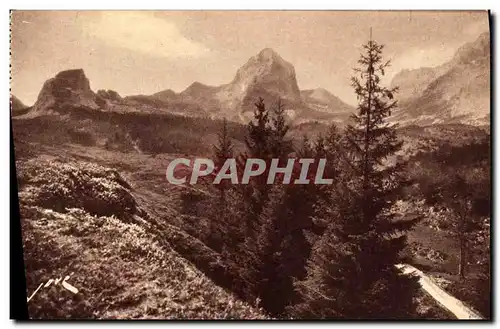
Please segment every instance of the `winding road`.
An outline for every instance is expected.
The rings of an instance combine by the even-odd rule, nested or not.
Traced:
[[[419,282],[422,288],[440,304],[451,312],[459,319],[483,319],[481,315],[464,305],[464,303],[449,294],[432,281],[430,277],[421,271],[414,267],[410,265],[406,264],[399,264],[395,266],[402,270],[406,274],[415,274],[419,276]]]

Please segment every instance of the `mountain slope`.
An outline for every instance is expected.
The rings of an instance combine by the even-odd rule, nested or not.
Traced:
[[[399,109],[391,119],[403,125],[412,124],[426,125],[440,123],[461,123],[477,125],[489,124],[490,112],[490,46],[489,33],[483,33],[476,41],[464,45],[457,51],[452,60],[436,68],[426,68],[402,72],[393,79],[392,85],[399,85],[401,89]]]
[[[174,90],[168,89],[156,93],[152,95],[151,96],[156,98],[162,101],[166,102],[172,99],[178,95],[173,91]]]
[[[305,90],[301,91],[301,96],[304,102],[308,105],[314,108],[314,109],[331,113],[349,112],[354,112],[354,107],[347,104],[327,90],[323,88],[317,88],[315,89]]]
[[[12,95],[10,97],[10,107],[12,116],[16,116],[21,115],[27,113],[30,109],[31,108],[23,104],[21,100],[19,100],[16,96]]]

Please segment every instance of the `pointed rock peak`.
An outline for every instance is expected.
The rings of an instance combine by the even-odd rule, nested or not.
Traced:
[[[265,48],[259,52],[258,57],[261,60],[268,61],[266,60],[280,59],[282,60],[281,56],[271,48]]]
[[[89,81],[84,72],[83,69],[69,69],[71,70],[60,71],[53,79],[55,88],[70,88],[74,90],[81,90],[90,91],[90,85]]]

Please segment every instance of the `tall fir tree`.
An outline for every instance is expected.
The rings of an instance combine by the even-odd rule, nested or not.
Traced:
[[[248,134],[245,139],[245,143],[250,157],[262,159],[267,159],[270,154],[270,143],[271,129],[270,124],[269,111],[264,102],[263,98],[260,98],[255,104],[254,115],[254,119],[248,123],[247,130]]]
[[[397,139],[395,127],[387,124],[386,120],[396,106],[393,95],[397,90],[383,87],[380,83],[389,62],[382,62],[383,46],[370,39],[363,47],[364,51],[359,60],[360,67],[354,70],[358,74],[352,78],[352,85],[358,98],[358,112],[353,117],[354,124],[348,126],[345,131],[346,157],[349,161],[349,176],[343,185],[339,185],[335,206],[330,210],[333,217],[325,233],[315,246],[308,268],[308,278],[296,284],[302,302],[293,309],[298,316],[328,318],[373,319],[406,318],[415,314],[413,297],[418,286],[414,278],[403,275],[395,266],[400,261],[399,254],[406,244],[406,232],[415,224],[414,220],[399,220],[391,211],[392,204],[397,200],[405,183],[401,174],[402,163],[390,164],[386,159],[399,150],[402,144]]]
[[[271,123],[270,146],[270,155],[275,158],[279,158],[280,160],[284,160],[287,156],[289,152],[293,150],[291,141],[286,139],[286,135],[288,132],[290,127],[286,122],[285,107],[281,99],[278,99],[277,103],[271,112]]]
[[[266,106],[262,98],[258,98],[260,99],[255,103],[254,120],[250,121],[247,127],[248,134],[245,139],[246,146],[249,158],[255,158],[263,160],[267,162],[271,155],[271,143],[272,129],[269,116],[269,110]],[[268,189],[265,175],[261,175],[253,177],[248,185],[242,185],[240,189],[242,193],[245,205],[246,229],[246,236],[253,236],[256,224],[259,216],[264,206],[268,199]]]
[[[283,315],[286,306],[294,302],[295,296],[293,285],[293,278],[304,278],[306,261],[309,257],[311,244],[306,237],[306,231],[311,229],[312,225],[311,217],[315,196],[313,185],[282,185],[276,182],[272,186],[266,185],[267,199],[258,217],[253,236],[247,236],[244,246],[241,263],[245,264],[241,272],[241,277],[244,283],[246,299],[255,301],[259,299],[259,305],[275,316]],[[274,158],[280,159],[280,166],[285,166],[293,146],[286,136],[289,128],[286,122],[285,111],[282,103],[279,100],[276,106],[270,113],[271,119],[269,134],[269,159]],[[311,146],[306,138],[303,146],[297,153],[303,156],[313,157]]]
[[[220,252],[224,246],[224,241],[227,235],[232,233],[227,231],[227,228],[233,226],[228,221],[233,220],[228,216],[227,197],[227,192],[231,187],[228,180],[223,180],[215,186],[218,192],[218,197],[216,203],[213,207],[214,211],[213,217],[210,223],[210,239],[209,243],[211,247]],[[218,144],[213,146],[213,153],[214,163],[216,170],[220,170],[227,159],[233,158],[233,150],[234,146],[229,135],[227,120],[224,118],[220,132],[218,134]]]
[[[216,170],[220,170],[222,166],[223,166],[227,159],[233,158],[233,150],[234,146],[229,135],[228,130],[228,126],[226,118],[224,118],[221,130],[218,134],[218,144],[213,146],[214,159],[214,163]],[[229,182],[226,180],[222,180],[220,184],[217,184],[217,188],[219,191],[219,197],[221,205],[224,209],[225,205],[225,192],[228,188]]]

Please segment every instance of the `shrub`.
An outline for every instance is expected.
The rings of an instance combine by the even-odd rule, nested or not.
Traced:
[[[76,163],[63,163],[59,161],[33,160],[22,164],[18,165],[18,178],[20,186],[20,199],[28,204],[37,205],[64,213],[66,208],[81,208],[92,214],[103,216],[111,215],[122,216],[135,214],[139,212],[134,198],[130,193],[130,187],[116,171],[93,164],[80,162]]]

